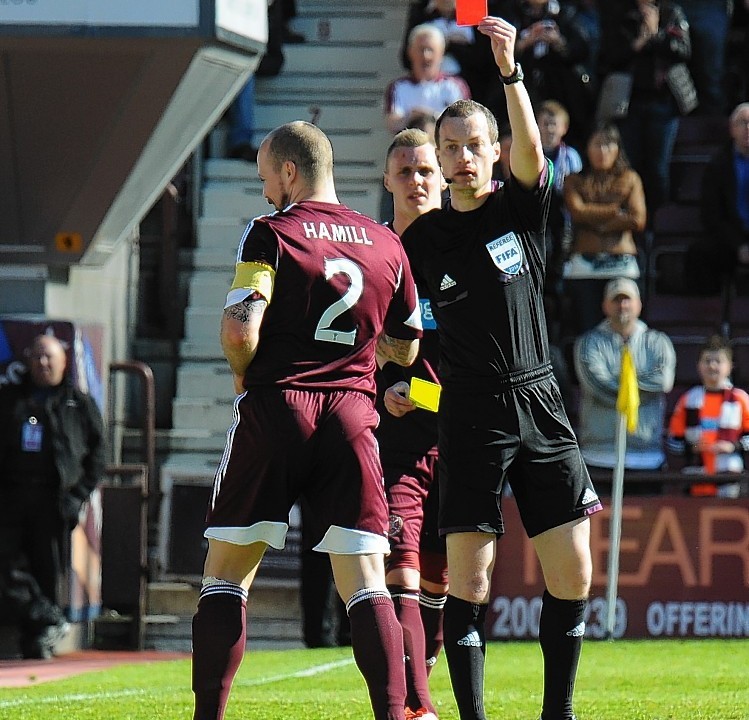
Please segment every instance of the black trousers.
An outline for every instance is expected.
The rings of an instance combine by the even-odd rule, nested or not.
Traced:
[[[31,574],[37,582],[42,593],[53,603],[58,604],[58,582],[61,570],[60,538],[61,534],[58,493],[57,488],[41,485],[26,486],[20,485],[10,485],[0,490],[0,505],[3,509],[4,518],[0,526],[0,568],[7,570],[13,568],[22,568]]]

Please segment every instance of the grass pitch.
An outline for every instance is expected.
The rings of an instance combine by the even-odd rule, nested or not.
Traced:
[[[576,713],[581,720],[749,720],[749,640],[586,642],[576,689]],[[128,665],[20,689],[0,689],[0,720],[188,720],[193,716],[189,660]],[[343,720],[372,718],[365,686],[348,648],[249,652],[236,678],[225,720]],[[536,720],[540,714],[542,657],[535,642],[489,644],[486,680],[487,717],[497,720]],[[449,685],[446,664],[442,656],[429,681],[441,720],[457,720],[457,713]]]

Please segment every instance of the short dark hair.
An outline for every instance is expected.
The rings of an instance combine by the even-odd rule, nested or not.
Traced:
[[[442,122],[446,118],[467,118],[475,114],[483,114],[486,119],[489,132],[489,137],[492,144],[498,141],[499,134],[497,122],[496,118],[492,112],[482,104],[472,100],[458,100],[449,105],[441,114],[437,120],[435,128],[435,141],[438,148],[440,141],[440,130]]]
[[[388,161],[395,149],[404,147],[411,148],[416,148],[431,143],[429,136],[424,130],[414,128],[407,128],[396,134],[388,148],[385,160],[385,170],[387,170]]]
[[[279,170],[282,164],[287,161],[293,162],[299,172],[308,184],[313,184],[333,174],[333,147],[327,135],[315,125],[304,121],[295,121],[280,126],[269,133],[267,137],[269,157],[275,170]]]
[[[733,350],[729,339],[722,335],[718,334],[714,334],[708,338],[701,348],[700,351],[699,357],[702,358],[703,354],[710,352],[724,352],[730,362],[733,360]]]

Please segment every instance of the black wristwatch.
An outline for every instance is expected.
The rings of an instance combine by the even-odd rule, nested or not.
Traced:
[[[514,71],[508,76],[503,76],[500,71],[499,76],[504,85],[509,85],[523,81],[524,77],[524,74],[520,63],[516,62]]]

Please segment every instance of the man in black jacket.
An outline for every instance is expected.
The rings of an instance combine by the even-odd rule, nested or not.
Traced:
[[[716,154],[707,166],[703,175],[701,199],[701,218],[705,236],[689,248],[687,259],[687,271],[691,291],[696,294],[713,294],[718,292],[725,281],[732,281],[738,269],[749,270],[749,101],[738,105],[730,115],[729,124],[731,142]]]
[[[0,503],[5,511],[0,530],[0,587],[6,586],[5,601],[15,608],[21,632],[21,649],[25,657],[50,657],[53,645],[67,625],[61,611],[43,612],[41,621],[35,605],[57,606],[57,591],[65,536],[76,526],[81,507],[100,479],[104,464],[104,435],[101,415],[93,399],[73,386],[66,376],[67,358],[63,344],[53,335],[40,335],[35,338],[27,352],[28,375],[20,385],[9,385],[0,390]],[[35,582],[28,584],[30,592],[18,594],[11,591],[17,584],[19,566],[27,570]]]

